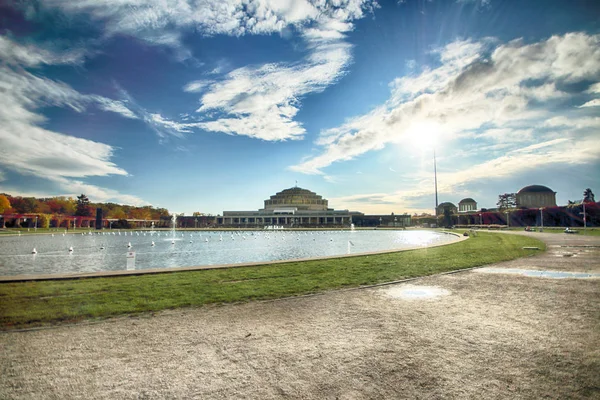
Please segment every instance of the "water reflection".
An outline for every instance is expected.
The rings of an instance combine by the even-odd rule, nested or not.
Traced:
[[[428,231],[270,231],[242,232],[238,231],[220,232],[179,232],[174,236],[156,233],[139,234],[134,233],[107,232],[82,235],[56,235],[16,236],[0,238],[0,275],[71,273],[120,270],[127,269],[127,252],[135,252],[135,269],[168,268],[176,267],[243,263],[330,256],[416,247],[449,242],[457,240],[456,236]],[[32,254],[32,248],[36,248],[37,254]]]

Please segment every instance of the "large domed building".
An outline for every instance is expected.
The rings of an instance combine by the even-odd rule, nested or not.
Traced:
[[[556,200],[556,193],[546,186],[540,185],[531,185],[523,188],[517,192],[516,199],[517,207],[524,208],[557,207]]]
[[[224,226],[287,226],[291,227],[304,226],[347,225],[352,224],[352,216],[363,216],[363,213],[345,210],[335,210],[328,207],[328,201],[321,196],[309,190],[295,186],[281,191],[264,201],[264,208],[254,211],[224,211],[222,216],[216,216],[216,224]]]

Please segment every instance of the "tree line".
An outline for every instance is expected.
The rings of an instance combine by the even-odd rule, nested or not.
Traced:
[[[0,196],[0,214],[37,214],[49,216],[51,220],[60,217],[73,217],[77,216],[88,217],[94,217],[96,214],[96,208],[102,208],[104,218],[126,219],[157,220],[164,216],[170,215],[167,209],[163,208],[155,208],[151,206],[144,206],[140,207],[113,203],[99,203],[91,202],[85,194],[80,195],[75,198],[62,196],[43,198],[12,196],[3,192]]]

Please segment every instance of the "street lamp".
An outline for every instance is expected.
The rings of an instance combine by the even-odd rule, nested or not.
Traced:
[[[379,218],[380,226],[382,225],[382,217]]]
[[[540,212],[540,232],[543,232],[543,208],[539,208]]]
[[[479,216],[480,220],[480,224],[479,224],[481,228],[482,224],[482,215],[480,212]]]
[[[397,217],[395,217],[394,220],[394,228],[396,228],[397,224]]]
[[[38,216],[36,216],[35,219],[35,230],[37,233],[37,226]]]
[[[507,210],[505,213],[506,216],[506,220],[507,228],[511,227],[510,226],[509,221],[510,223],[509,218],[509,213]]]
[[[585,202],[585,198],[582,203],[583,205],[583,214],[584,230],[584,234],[586,233],[587,227],[586,215]]]

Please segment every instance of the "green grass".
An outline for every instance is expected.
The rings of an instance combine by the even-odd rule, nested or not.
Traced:
[[[491,233],[481,233],[477,236],[462,242],[441,247],[385,254],[239,268],[167,273],[163,274],[70,280],[9,283],[0,283],[0,326],[3,330],[110,317],[114,316],[209,304],[238,302],[285,297],[378,283],[473,267],[535,254],[533,250],[522,250],[523,246],[536,246],[544,251],[545,245],[538,240],[518,235],[507,235]]]
[[[578,232],[577,235],[594,236],[600,236],[600,228],[586,228],[580,227],[582,228],[570,228]],[[543,230],[544,233],[550,233],[561,234],[568,235],[564,233],[565,227],[544,227]],[[525,229],[521,227],[510,227],[509,230],[514,231],[522,231]],[[532,229],[535,229],[535,232],[539,232],[539,227],[532,227]]]

